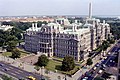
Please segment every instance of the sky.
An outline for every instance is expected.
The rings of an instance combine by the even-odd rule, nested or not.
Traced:
[[[92,2],[93,11],[93,15],[120,15],[120,0],[0,0],[0,16],[14,16],[31,15],[88,15],[88,6],[89,2]]]

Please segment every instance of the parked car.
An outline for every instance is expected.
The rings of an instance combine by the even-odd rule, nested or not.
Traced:
[[[99,70],[98,74],[99,73],[100,75],[103,71],[104,70]]]
[[[96,70],[97,68],[98,67],[94,67],[93,70]]]

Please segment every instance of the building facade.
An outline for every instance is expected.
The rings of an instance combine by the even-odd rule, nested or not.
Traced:
[[[28,29],[25,34],[25,50],[32,52],[39,53],[43,53],[50,57],[55,56],[64,58],[62,57],[64,57],[68,55],[74,57],[74,59],[78,61],[87,59],[89,52],[97,48],[102,42],[102,41],[107,39],[109,34],[110,34],[110,30],[109,25],[105,23],[105,21],[104,20],[101,24],[99,19],[86,19],[86,22],[84,23],[77,23],[77,22],[70,24],[70,23],[64,26],[62,23],[62,25],[56,22],[57,23],[49,23],[46,25],[42,25],[42,26],[38,28],[37,25],[37,23],[33,23],[31,28]],[[64,22],[64,19],[61,21]],[[68,21],[68,20],[65,19],[65,21]],[[65,22],[67,23],[69,22]]]

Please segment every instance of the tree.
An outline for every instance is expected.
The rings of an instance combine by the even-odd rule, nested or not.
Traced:
[[[103,41],[102,46],[102,50],[105,51],[110,45],[108,41]]]
[[[40,69],[40,67],[39,66],[35,66],[34,69],[36,69],[38,72]]]
[[[11,77],[9,77],[5,75],[3,75],[2,78],[4,80],[13,80],[13,78]]]
[[[69,71],[74,69],[75,65],[75,63],[73,57],[69,56],[68,56],[64,57],[64,58],[62,62],[62,70],[65,71]]]
[[[7,51],[11,51],[16,47],[17,43],[16,41],[10,41],[6,44],[8,44],[7,47]]]
[[[16,58],[20,58],[21,53],[20,52],[17,48],[16,48],[12,50],[12,56],[11,57],[15,59]]]
[[[93,62],[91,58],[88,59],[86,64],[90,66],[91,64],[92,66]]]
[[[42,66],[46,66],[48,64],[49,60],[47,56],[45,55],[41,55],[38,59],[38,60],[37,64],[42,67]]]

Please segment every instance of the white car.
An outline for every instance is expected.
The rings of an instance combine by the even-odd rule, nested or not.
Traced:
[[[98,74],[99,73],[100,75],[103,71],[104,70],[99,70]]]
[[[99,67],[100,65],[98,62],[96,66]]]
[[[102,65],[105,69],[106,65],[105,64]]]
[[[85,77],[81,80],[87,80],[88,78],[89,77]]]
[[[110,52],[107,54],[112,54]]]
[[[112,62],[112,60],[109,61]]]
[[[107,57],[104,58],[107,59]]]
[[[94,67],[93,70],[96,70],[97,68],[98,67]]]

